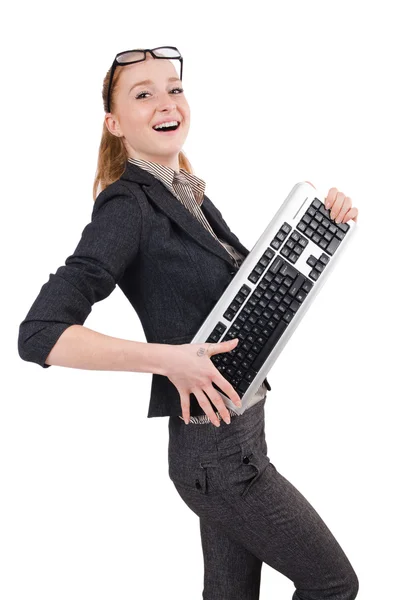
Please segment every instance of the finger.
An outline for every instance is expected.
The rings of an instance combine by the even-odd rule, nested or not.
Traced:
[[[336,198],[337,192],[338,192],[337,188],[333,187],[329,189],[329,191],[327,196],[325,200],[325,208],[328,209],[332,206]]]
[[[348,210],[343,219],[342,222],[345,223],[349,220],[354,220],[356,223],[358,214],[358,209],[355,207],[353,207]]]
[[[230,421],[230,414],[225,404],[224,400],[218,391],[214,388],[212,384],[211,384],[203,388],[205,393],[216,407],[219,413],[224,421]]]
[[[184,420],[186,424],[188,424],[190,420],[190,392],[186,392],[182,391],[183,392],[179,392],[181,401],[182,413],[183,420]]]
[[[343,200],[343,203],[339,212],[336,217],[335,222],[338,223],[342,222],[342,221],[346,214],[350,209],[352,204],[351,198],[345,196]]]
[[[199,404],[211,421],[214,425],[219,426],[220,422],[215,413],[207,397],[202,390],[196,388],[192,389],[192,393],[194,393],[196,397]]]
[[[336,220],[336,219],[339,214],[344,202],[345,196],[342,192],[338,192],[335,199],[330,215],[332,220]]]
[[[217,385],[225,395],[227,395],[232,402],[237,406],[241,406],[241,399],[236,391],[233,387],[221,374],[217,369],[216,372],[212,378],[212,379]]]

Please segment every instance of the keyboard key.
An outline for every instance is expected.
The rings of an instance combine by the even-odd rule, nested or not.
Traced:
[[[257,371],[259,371],[263,364],[270,354],[279,339],[284,332],[288,325],[283,319],[279,323],[260,353],[256,357],[252,364],[252,368]]]

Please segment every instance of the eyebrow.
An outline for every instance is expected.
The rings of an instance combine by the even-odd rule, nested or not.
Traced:
[[[155,83],[152,80],[148,79],[145,80],[141,81],[134,84],[130,89],[128,93],[129,93],[136,87],[140,85],[146,85]],[[175,81],[181,81],[180,78],[176,77],[169,77],[168,82]]]

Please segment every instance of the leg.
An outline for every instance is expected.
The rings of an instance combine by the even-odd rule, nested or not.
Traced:
[[[204,518],[200,518],[200,528],[204,562],[204,588],[202,596],[204,600],[259,600],[262,561],[255,556],[239,543],[231,539],[222,528]]]
[[[205,576],[204,600],[257,600],[260,580],[257,561],[264,562],[284,575],[294,583],[296,589],[291,600],[354,600],[358,592],[358,578],[345,553],[318,513],[300,492],[280,473],[272,463],[262,459],[256,446],[252,446],[251,462],[241,462],[237,456],[229,458],[223,469],[208,468],[205,474],[191,469],[182,485],[174,482],[177,490],[184,501],[202,520],[203,544]],[[201,477],[198,489],[194,484],[196,476]],[[238,595],[233,597],[235,586],[240,586]],[[243,559],[240,569],[236,569],[241,555]]]
[[[263,405],[258,403],[236,420],[214,432],[205,425],[189,430],[180,426],[176,432],[171,429],[169,461],[169,474],[181,498],[202,521],[204,563],[206,568],[204,600],[233,600],[234,585],[240,585],[239,600],[257,600],[256,589],[260,582],[257,565],[259,561],[264,562],[290,579],[295,587],[293,600],[355,600],[359,586],[357,575],[343,550],[316,510],[296,488],[276,468],[268,457],[263,425]],[[239,553],[244,557],[240,571],[235,571]],[[216,434],[215,444],[207,436]],[[250,588],[251,575],[254,583]],[[231,596],[224,594],[225,588]]]
[[[300,492],[276,468],[270,461],[262,461],[255,446],[251,462],[242,466],[250,470],[241,470],[237,476],[233,470],[228,478],[229,510],[223,512],[222,526],[231,538],[239,542],[251,553],[292,580],[296,588],[292,600],[354,600],[358,592],[358,581],[356,573],[343,550],[318,513]],[[241,488],[242,477],[247,481],[248,472],[250,478],[245,485],[242,497]],[[257,469],[253,477],[252,465]],[[238,518],[232,518],[236,510]],[[234,495],[238,488],[238,496]]]

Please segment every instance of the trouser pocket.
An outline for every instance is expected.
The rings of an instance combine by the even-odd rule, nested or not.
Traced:
[[[169,464],[168,473],[170,478],[176,487],[180,487],[185,489],[194,491],[197,493],[208,494],[208,483],[207,468],[201,465],[200,461],[198,460],[193,464],[187,464],[179,460],[170,459]]]
[[[264,434],[262,431],[261,433],[239,443],[234,452],[222,459],[222,466],[226,483],[231,493],[245,498],[265,472],[270,462],[267,452],[267,446]]]

